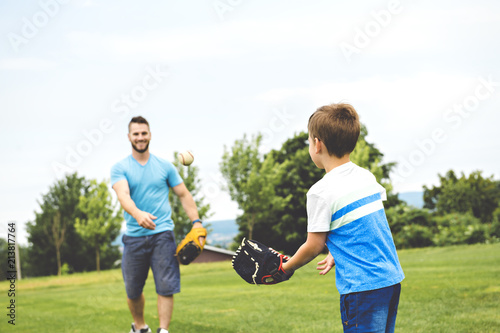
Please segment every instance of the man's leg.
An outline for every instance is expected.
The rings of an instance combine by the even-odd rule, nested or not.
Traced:
[[[172,317],[173,309],[173,295],[180,292],[180,273],[178,260],[175,256],[176,246],[174,236],[172,231],[166,231],[155,236],[154,243],[155,244],[152,256],[151,263],[156,289],[158,296],[158,311],[160,328],[168,329]]]
[[[165,329],[168,330],[170,322],[172,317],[174,300],[173,299],[173,295],[168,296],[164,296],[158,295],[158,305],[157,303],[158,309],[159,323],[160,327]]]
[[[141,294],[141,296],[135,299],[133,299],[127,298],[127,302],[134,321],[135,327],[138,330],[145,327],[146,325],[144,318],[144,313],[145,301],[144,294]]]
[[[135,329],[138,330],[145,327],[146,325],[144,321],[144,311],[145,299],[142,291],[149,271],[149,267],[150,256],[147,244],[147,237],[131,237],[124,235],[123,237],[124,249],[122,259],[122,270],[127,297],[127,303],[135,324]]]

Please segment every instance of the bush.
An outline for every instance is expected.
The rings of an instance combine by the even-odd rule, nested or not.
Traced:
[[[401,249],[408,248],[418,248],[425,247],[433,245],[433,234],[430,228],[416,224],[412,224],[404,226],[401,232],[399,232],[395,238],[396,247]]]
[[[475,217],[470,213],[463,214],[455,213],[435,217],[438,232],[433,238],[434,245],[443,246],[465,244],[485,243],[488,238],[488,226],[481,223],[479,219]]]
[[[386,214],[393,236],[395,244],[397,248],[413,248],[431,246],[433,245],[433,232],[435,229],[435,223],[428,209],[420,209],[408,206],[405,203],[388,208]]]

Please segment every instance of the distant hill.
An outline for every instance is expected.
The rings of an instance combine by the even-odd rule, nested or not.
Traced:
[[[417,191],[413,192],[410,192],[398,193],[398,196],[400,200],[404,201],[409,205],[413,206],[417,208],[423,208],[424,204],[423,196],[423,192],[421,191]]]
[[[209,233],[207,240],[207,244],[224,248],[228,248],[233,241],[238,232],[238,226],[235,220],[228,220],[208,221],[206,224],[208,225]]]

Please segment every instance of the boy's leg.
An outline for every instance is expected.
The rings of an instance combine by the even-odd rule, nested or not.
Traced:
[[[393,290],[394,290],[389,306],[389,312],[387,322],[387,327],[386,332],[391,333],[395,331],[396,318],[399,302],[401,290],[401,284],[398,284],[393,286]]]
[[[344,332],[373,332],[390,333],[394,332],[398,302],[400,293],[400,284],[380,289],[344,295],[341,295],[340,301],[341,315]]]

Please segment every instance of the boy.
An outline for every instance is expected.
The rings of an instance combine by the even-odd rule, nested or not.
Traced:
[[[384,210],[382,200],[386,200],[386,192],[370,172],[350,162],[350,154],[354,149],[360,133],[360,126],[358,114],[350,104],[332,104],[320,108],[310,117],[308,126],[309,136],[309,153],[316,166],[326,171],[326,175],[309,189],[307,196],[308,234],[306,241],[289,261],[283,265],[283,270],[290,273],[311,261],[324,250],[325,242],[330,254],[317,265],[321,275],[328,273],[336,264],[336,285],[340,295],[340,309],[344,332],[394,332],[397,311],[401,287],[400,283],[404,278]]]

